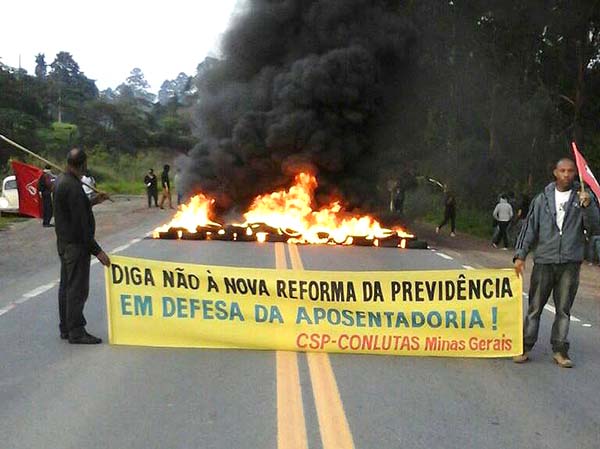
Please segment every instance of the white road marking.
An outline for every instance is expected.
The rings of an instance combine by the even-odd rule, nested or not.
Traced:
[[[110,252],[113,253],[117,253],[122,251],[128,248],[131,244],[132,243],[128,243],[115,248]]]
[[[556,314],[556,310],[555,307],[549,304],[546,304],[543,308],[553,313],[554,314]]]
[[[588,328],[592,327],[592,325],[588,323],[584,323],[583,325],[582,323],[582,327],[584,327]]]
[[[15,308],[16,305],[13,303],[11,303],[2,308],[0,308],[0,315],[2,315],[8,312],[14,308]]]
[[[40,286],[23,294],[20,298],[9,304],[1,308],[0,309],[0,317],[16,307],[16,305],[22,304],[30,299],[35,297],[51,289],[60,283],[60,279],[55,279],[53,282]],[[126,249],[132,245],[138,243],[143,240],[140,238],[134,238],[127,243],[114,249],[112,252],[114,253],[122,251]],[[90,263],[90,267],[99,263],[99,259],[94,259]],[[153,232],[148,232],[145,236],[151,236]]]
[[[452,257],[440,252],[437,252],[436,254],[441,257],[448,260],[454,260],[453,257]]]
[[[553,313],[554,314],[556,314],[556,310],[555,307],[549,304],[546,304],[543,308]],[[581,319],[578,318],[574,316],[570,316],[570,321],[575,322],[581,322]]]
[[[46,284],[38,287],[28,292],[23,294],[23,297],[28,299],[37,296],[42,293],[43,293],[52,288],[55,286],[55,282],[51,282],[53,283]]]
[[[464,268],[468,270],[474,270],[474,267],[473,267],[469,265],[463,265],[463,269]]]

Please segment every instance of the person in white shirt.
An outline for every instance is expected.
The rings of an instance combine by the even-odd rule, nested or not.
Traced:
[[[90,187],[96,187],[96,183],[95,179],[91,176],[90,172],[86,170],[85,174],[81,177],[82,187],[85,193],[91,201],[95,194],[95,191]]]
[[[526,221],[517,240],[513,261],[516,273],[522,275],[528,253],[533,250],[534,261],[529,290],[528,300],[529,304],[524,324],[523,353],[513,358],[516,363],[522,363],[529,360],[530,352],[537,341],[541,315],[550,296],[552,293],[555,310],[554,321],[551,332],[551,342],[554,361],[561,367],[569,368],[574,365],[568,353],[570,346],[568,338],[571,311],[579,285],[580,267],[584,257],[586,238],[600,235],[600,212],[598,204],[589,191],[581,188],[575,180],[577,172],[576,164],[570,159],[564,158],[557,162],[554,171],[555,182],[550,183],[532,202]]]

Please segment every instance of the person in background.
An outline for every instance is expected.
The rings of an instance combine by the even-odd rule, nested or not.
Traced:
[[[87,169],[84,174],[81,178],[82,186],[84,192],[88,198],[88,199],[92,200],[95,194],[95,190],[91,189],[96,187],[96,181]]]
[[[542,193],[538,194],[532,201],[526,221],[517,240],[513,261],[516,273],[521,276],[524,270],[526,257],[530,251],[534,251],[534,265],[532,269],[528,299],[529,303],[524,324],[523,353],[513,358],[514,363],[523,363],[529,360],[530,352],[537,341],[541,314],[552,292],[556,311],[551,333],[551,342],[554,361],[561,367],[570,368],[574,365],[568,354],[569,348],[568,334],[570,321],[570,312],[574,302],[579,284],[580,270],[584,255],[586,236],[590,237],[600,235],[600,212],[589,191],[582,191],[575,179],[577,171],[575,163],[571,159],[563,158],[558,161],[553,172],[556,181],[547,185]]]
[[[168,199],[169,208],[173,210],[172,203],[170,185],[169,174],[170,166],[166,163],[163,168],[163,171],[161,175],[161,180],[162,194],[160,204],[160,208],[164,210],[164,202]]]
[[[158,207],[158,197],[157,182],[157,178],[152,168],[150,168],[148,172],[144,178],[144,183],[146,187],[147,196],[148,200],[148,208],[152,207],[151,206],[153,201],[155,206]]]
[[[38,192],[40,192],[42,199],[42,203],[43,227],[53,227],[50,223],[53,215],[53,211],[52,196],[54,189],[56,178],[52,172],[49,164],[44,167],[43,173],[38,182]]]
[[[436,228],[436,234],[440,234],[439,233],[442,227],[450,221],[451,229],[450,237],[455,237],[456,233],[456,201],[455,197],[452,192],[451,193],[446,186],[444,189],[444,216],[443,220]]]
[[[182,191],[181,180],[181,173],[179,168],[177,168],[174,177],[174,185],[176,190],[177,200],[177,206],[179,206],[182,202],[183,195]]]
[[[508,250],[508,228],[511,222],[513,215],[513,209],[506,198],[507,197],[501,196],[493,212],[493,216],[497,223],[499,230],[492,241],[492,247],[497,248],[498,243],[502,240],[504,245],[503,249]]]

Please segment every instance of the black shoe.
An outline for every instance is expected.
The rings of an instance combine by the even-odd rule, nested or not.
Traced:
[[[68,340],[69,338],[68,333],[64,332],[61,332],[60,334],[60,338],[63,340]]]
[[[99,344],[103,341],[101,339],[90,334],[86,332],[85,331],[82,335],[76,336],[69,336],[68,340],[70,344]]]

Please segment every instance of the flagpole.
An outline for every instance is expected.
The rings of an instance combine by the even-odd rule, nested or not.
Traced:
[[[61,167],[54,163],[48,160],[28,149],[15,142],[1,134],[0,133],[0,138],[10,144],[17,148],[38,159],[50,166],[54,168],[61,173],[65,171]],[[86,183],[80,180],[81,183],[95,192],[101,194],[102,192],[97,189],[93,186]],[[115,202],[110,198],[107,194],[107,198],[112,202]]]
[[[580,185],[581,193],[585,193],[585,186],[582,172],[579,168],[579,166],[577,162],[577,154],[578,150],[575,141],[572,141],[572,147],[576,160],[576,165],[578,169],[578,172],[580,180]]]

